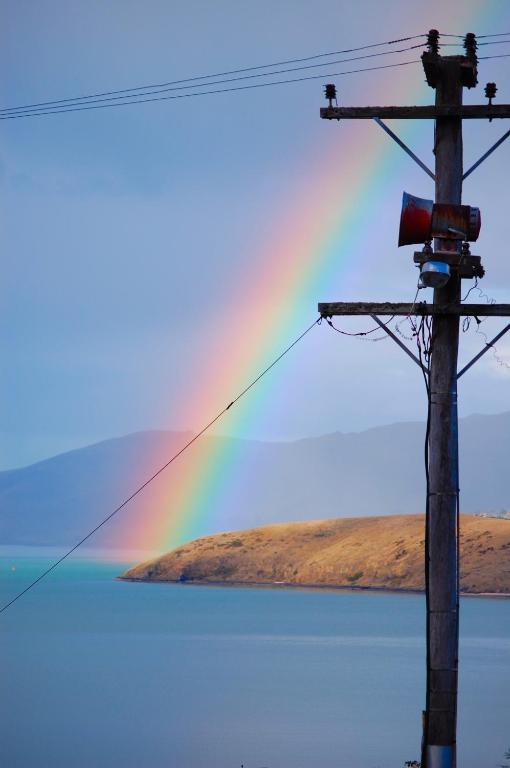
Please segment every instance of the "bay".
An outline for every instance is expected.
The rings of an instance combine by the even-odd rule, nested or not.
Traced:
[[[131,563],[79,558],[70,559],[0,616],[2,679],[0,695],[0,762],[10,768],[117,768],[240,768],[303,768],[319,765],[328,768],[401,768],[405,760],[418,759],[425,683],[424,600],[420,595],[312,590],[242,588],[121,582],[114,578]],[[499,766],[510,743],[510,603],[504,599],[470,598],[462,599],[459,710],[459,767],[472,768]],[[2,603],[19,591],[51,561],[49,552],[3,548],[0,552],[0,584]]]

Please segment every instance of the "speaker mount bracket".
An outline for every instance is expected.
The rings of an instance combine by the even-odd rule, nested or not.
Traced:
[[[464,252],[446,251],[439,250],[434,252],[430,251],[425,251],[415,252],[413,259],[415,265],[420,266],[429,261],[441,261],[449,265],[450,269],[462,278],[470,279],[484,277],[485,271],[481,263],[481,257]]]

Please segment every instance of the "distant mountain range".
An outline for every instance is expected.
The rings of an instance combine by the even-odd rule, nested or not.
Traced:
[[[172,489],[179,477],[206,462],[209,449],[226,450],[233,462],[221,470],[229,491],[222,499],[221,515],[217,514],[217,504],[210,517],[204,515],[201,528],[195,530],[196,535],[256,526],[271,522],[421,512],[424,508],[423,424],[410,422],[374,428],[358,433],[337,433],[290,442],[263,442],[204,436],[90,541],[90,546],[134,547],[133,530],[139,531],[141,547],[148,540],[143,531],[154,525],[153,513],[163,495],[168,499],[168,515],[172,515]],[[81,538],[190,438],[191,433],[152,431],[132,434],[75,450],[21,469],[0,472],[0,544],[69,545]],[[510,412],[494,416],[470,416],[460,421],[461,481],[461,508],[463,512],[488,512],[510,509],[510,484],[508,476],[510,449]]]

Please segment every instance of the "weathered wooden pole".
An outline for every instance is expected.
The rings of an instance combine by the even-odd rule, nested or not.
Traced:
[[[457,364],[459,337],[459,315],[437,315],[433,317],[429,387],[429,467],[426,568],[427,590],[427,689],[422,758],[423,768],[453,768],[456,764],[456,730],[458,674],[458,627],[459,617],[458,594],[458,503],[459,481],[457,387]],[[458,117],[441,117],[436,120],[435,141],[435,203],[461,204],[462,187],[462,119]],[[462,102],[461,64],[466,58],[460,57],[437,57],[435,82],[437,106],[460,106]],[[434,305],[457,305],[460,301],[460,277],[454,271],[447,284],[434,292]],[[435,250],[460,250],[460,244],[453,240],[435,240]]]
[[[486,306],[462,304],[460,300],[461,279],[484,276],[480,258],[470,254],[467,241],[477,239],[456,227],[469,228],[464,221],[458,225],[452,218],[454,229],[429,228],[444,236],[435,240],[434,255],[427,249],[413,255],[416,264],[437,261],[450,267],[450,277],[444,286],[434,290],[434,303],[344,302],[319,303],[320,316],[369,315],[380,324],[377,315],[432,316],[431,353],[427,386],[429,399],[427,439],[428,453],[427,476],[426,570],[427,614],[427,692],[424,716],[421,763],[422,768],[455,768],[458,672],[459,589],[458,518],[459,481],[457,392],[457,381],[510,327],[510,323],[457,374],[460,316],[510,315],[510,305]],[[334,85],[325,86],[329,106],[320,110],[321,118],[329,120],[374,119],[435,181],[435,203],[456,206],[461,204],[463,172],[462,119],[493,119],[495,84],[486,86],[487,106],[462,106],[462,88],[477,85],[476,36],[469,32],[464,39],[465,56],[440,56],[438,30],[430,30],[422,60],[428,84],[436,90],[435,105],[422,107],[348,107],[331,105],[337,94]],[[435,118],[435,175],[381,121],[385,117],[408,119]],[[509,131],[467,171],[466,176],[474,170],[510,135]],[[510,105],[502,105],[497,114],[501,117],[510,117]],[[423,368],[422,362],[407,349],[403,350]],[[418,243],[422,240],[405,239],[401,244]]]

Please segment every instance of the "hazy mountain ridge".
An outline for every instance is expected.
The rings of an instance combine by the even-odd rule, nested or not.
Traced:
[[[373,428],[359,433],[336,433],[284,443],[269,443],[221,437],[204,437],[194,445],[90,541],[93,546],[137,546],[129,531],[139,530],[142,547],[144,527],[152,525],[152,515],[163,494],[168,500],[168,516],[172,515],[172,488],[182,477],[210,459],[210,451],[219,452],[224,448],[233,456],[224,473],[225,496],[212,503],[211,515],[204,514],[200,533],[243,528],[278,521],[307,520],[327,517],[400,514],[424,510],[423,423],[409,422]],[[145,480],[191,437],[191,433],[161,431],[136,433],[72,451],[24,468],[0,472],[0,540],[6,544],[72,544],[95,525]],[[461,463],[461,509],[465,512],[485,512],[510,508],[510,486],[507,480],[507,465],[510,452],[510,412],[495,416],[471,416],[460,421]]]
[[[202,537],[179,547],[164,555],[129,569],[122,577],[129,580],[187,582],[194,583],[283,584],[292,586],[353,587],[407,590],[424,590],[424,515],[406,515],[399,516],[332,519],[317,521],[278,524]],[[485,593],[510,594],[510,521],[478,518],[461,514],[460,527],[461,571],[460,585],[463,592],[476,594]]]

